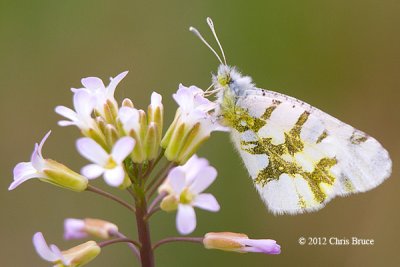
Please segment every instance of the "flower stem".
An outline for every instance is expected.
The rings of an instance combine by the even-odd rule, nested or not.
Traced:
[[[137,241],[129,239],[130,238],[117,238],[113,239],[101,242],[98,243],[98,246],[102,248],[112,244],[119,243],[129,243],[135,245],[136,247],[140,247],[140,245]]]
[[[132,251],[135,255],[138,260],[140,261],[140,253],[138,247],[139,249],[140,245],[137,241],[131,240],[133,242],[128,242],[128,244],[127,244]],[[127,237],[121,233],[117,231],[110,231],[110,233],[111,235],[120,239],[127,239]]]
[[[121,199],[116,196],[115,196],[110,193],[104,191],[94,186],[90,185],[88,185],[86,191],[93,192],[100,195],[110,199],[122,205],[132,211],[135,212],[135,207],[134,207],[128,203]]]
[[[147,217],[147,204],[144,192],[142,188],[135,188],[136,198],[137,196],[136,203],[136,219],[138,235],[140,243],[142,244],[140,248],[140,256],[142,264],[142,267],[154,267],[154,256],[152,248],[151,241],[150,230],[148,222],[145,218]]]
[[[153,246],[153,250],[154,250],[160,246],[167,243],[178,242],[182,242],[199,243],[203,244],[203,237],[169,237],[171,238],[166,238],[159,241]]]

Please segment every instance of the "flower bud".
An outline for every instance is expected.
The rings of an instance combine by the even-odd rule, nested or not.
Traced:
[[[158,153],[160,140],[159,135],[158,127],[155,123],[151,122],[148,127],[146,136],[144,142],[144,149],[146,153],[147,159],[148,160],[152,160],[156,158]]]
[[[105,121],[103,117],[99,116],[98,117],[97,116],[95,120],[96,122],[98,127],[102,133],[105,133],[106,131],[107,122]]]
[[[107,239],[111,237],[113,233],[118,232],[118,227],[114,224],[104,220],[87,218],[83,220],[69,218],[64,221],[64,238],[68,240],[73,239],[78,239],[85,238],[91,236],[97,237],[103,239]]]
[[[139,110],[133,108],[127,107],[122,107],[119,111],[119,120],[122,125],[123,130],[125,134],[131,136],[137,142],[131,155],[132,161],[135,163],[142,163],[146,158],[146,154],[144,150],[143,138],[140,136],[143,135],[144,137],[142,126],[143,128],[143,123],[147,130],[147,122],[143,121],[146,120],[144,112],[140,112]]]
[[[164,197],[160,204],[160,208],[165,211],[168,212],[172,211],[177,210],[179,202],[179,200],[173,195],[169,195],[165,197]]]
[[[142,110],[138,110],[139,114],[139,131],[141,140],[144,140],[147,130],[147,117],[146,113]]]
[[[125,107],[127,107],[134,108],[134,104],[133,103],[129,98],[125,98],[122,102],[122,106]]]
[[[244,253],[251,252],[269,254],[280,254],[280,247],[275,240],[267,239],[249,239],[247,235],[238,233],[226,232],[211,233],[206,234],[203,240],[204,248],[210,249],[214,249]]]
[[[105,136],[107,141],[108,147],[112,147],[119,138],[119,135],[115,126],[111,125],[112,124],[107,124],[106,129]]]
[[[149,125],[152,122],[157,126],[158,130],[158,135],[160,139],[158,142],[159,143],[161,139],[163,127],[163,110],[162,97],[159,93],[153,92],[151,96],[151,103],[148,108],[148,121]]]
[[[104,110],[103,112],[105,120],[110,124],[114,124],[115,123],[118,111],[118,106],[110,100],[107,100],[105,104],[104,102],[103,109]]]

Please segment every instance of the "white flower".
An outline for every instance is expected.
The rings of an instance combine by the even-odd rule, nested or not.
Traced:
[[[174,100],[178,103],[179,107],[174,120],[163,139],[161,144],[166,150],[165,155],[170,161],[174,161],[183,164],[192,156],[203,142],[209,138],[212,131],[228,131],[228,128],[221,126],[216,117],[212,112],[218,105],[204,97],[204,91],[194,86],[186,87],[180,84],[178,91],[173,96]]]
[[[33,178],[37,178],[43,181],[47,182],[69,189],[76,191],[84,191],[87,187],[88,181],[86,177],[74,172],[65,166],[51,159],[44,159],[42,155],[42,147],[52,131],[49,131],[38,145],[36,142],[30,162],[22,162],[17,164],[14,169],[14,180],[9,187],[9,190],[13,190],[21,184],[26,181]]]
[[[84,131],[88,131],[90,129],[94,129],[96,124],[92,116],[92,112],[95,105],[95,98],[86,91],[77,91],[73,97],[73,102],[75,111],[71,109],[64,106],[58,106],[55,108],[55,112],[62,116],[70,120],[62,120],[57,123],[61,126],[67,126],[74,125]]]
[[[216,169],[211,166],[209,166],[207,161],[196,156],[193,156],[185,165],[173,168],[168,175],[166,180],[159,190],[160,194],[165,192],[168,194],[161,203],[161,208],[167,211],[178,210],[177,214],[176,223],[178,231],[182,234],[190,234],[196,227],[196,218],[194,208],[195,207],[214,212],[219,211],[220,207],[217,201],[213,195],[206,193],[201,193],[211,185],[216,178],[217,174]]]
[[[95,108],[103,117],[106,117],[106,112],[104,107],[109,100],[112,104],[114,109],[116,110],[118,109],[118,105],[114,97],[114,93],[117,86],[120,82],[128,73],[128,71],[125,71],[113,78],[110,78],[110,84],[106,87],[101,79],[97,77],[90,77],[84,78],[80,81],[84,87],[76,89],[74,88],[70,89],[75,93],[81,91],[85,91],[90,93],[91,95],[95,97],[96,101]]]
[[[209,112],[216,108],[217,104],[216,104],[204,97],[204,91],[196,86],[185,87],[181,83],[177,92],[173,96],[174,100],[176,101],[179,106],[182,120],[189,123],[193,125],[200,120],[201,121],[211,117],[210,116]]]
[[[123,166],[123,162],[127,156],[131,153],[135,145],[135,140],[130,137],[121,137],[115,144],[112,149],[112,152],[109,154],[98,144],[93,140],[89,138],[82,138],[77,140],[77,148],[81,155],[94,163],[86,166],[82,169],[81,173],[89,179],[94,179],[104,174],[104,178],[107,184],[115,187],[119,186],[123,183],[125,176],[125,172]]]
[[[40,257],[60,267],[75,267],[82,266],[94,259],[100,252],[101,250],[97,243],[93,241],[89,241],[85,243],[78,246],[72,248],[66,251],[61,252],[58,247],[53,244],[49,246],[46,242],[44,238],[42,233],[38,232],[33,237],[33,243],[36,250]]]

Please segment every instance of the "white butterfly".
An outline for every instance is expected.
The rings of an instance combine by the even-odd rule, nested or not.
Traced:
[[[211,50],[217,57],[221,63],[217,75],[213,76],[213,91],[207,90],[208,93],[217,93],[218,113],[221,117],[222,123],[231,128],[231,137],[245,164],[256,188],[269,209],[276,214],[295,214],[319,210],[335,196],[343,196],[353,193],[364,192],[374,188],[383,182],[391,173],[392,164],[388,153],[377,140],[320,110],[302,101],[286,95],[256,87],[249,76],[243,76],[235,68],[227,65],[224,53],[215,31],[212,20],[207,17],[207,22],[220,48],[224,61],[219,56],[194,27],[190,28]]]

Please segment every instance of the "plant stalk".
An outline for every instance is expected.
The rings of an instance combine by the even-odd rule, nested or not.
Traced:
[[[144,192],[137,192],[140,194],[135,194],[138,198],[136,202],[136,213],[135,211],[136,216],[137,228],[139,240],[141,244],[140,251],[140,256],[142,264],[142,267],[154,267],[154,256],[152,248],[150,232],[149,224],[146,219],[147,215],[147,204]]]

